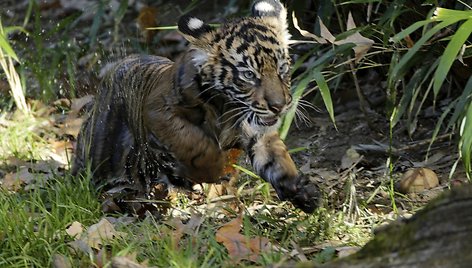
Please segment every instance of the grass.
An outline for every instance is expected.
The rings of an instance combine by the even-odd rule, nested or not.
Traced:
[[[5,216],[0,217],[0,224],[2,228],[0,232],[0,267],[44,267],[51,266],[52,256],[56,254],[69,254],[67,242],[68,238],[65,229],[74,221],[79,221],[86,225],[96,222],[100,216],[100,205],[95,192],[90,187],[89,181],[82,179],[67,177],[63,178],[59,177],[47,183],[45,187],[33,189],[29,192],[9,192],[1,189],[0,196],[0,213]]]
[[[40,136],[41,131],[37,131],[41,128],[43,121],[36,118],[18,113],[8,120],[5,113],[0,118],[4,122],[5,126],[0,125],[0,160],[6,161],[10,157],[15,157],[19,159],[40,159],[42,153],[48,146],[44,138]]]
[[[184,217],[173,217],[168,215],[159,221],[152,217],[141,220],[126,218],[118,214],[104,214],[101,210],[101,205],[98,193],[91,185],[89,177],[74,177],[65,172],[65,174],[57,174],[45,182],[15,191],[4,190],[0,184],[0,215],[8,215],[0,217],[0,267],[49,267],[59,256],[75,267],[102,267],[110,264],[113,257],[121,256],[157,267],[226,267],[258,265],[265,266],[298,260],[297,255],[290,257],[290,252],[297,252],[297,247],[309,248],[306,258],[322,263],[335,257],[313,246],[328,240],[337,240],[341,236],[345,238],[343,244],[362,245],[370,236],[370,227],[358,227],[346,223],[342,213],[322,207],[314,215],[307,215],[295,209],[289,203],[282,203],[272,197],[270,188],[259,180],[243,173],[238,191],[243,204],[242,228],[239,233],[248,238],[264,238],[271,242],[269,249],[259,252],[255,261],[235,261],[231,252],[221,243],[217,241],[216,233],[221,227],[240,215],[231,209],[231,204],[223,204],[218,213],[219,217],[212,215],[210,205],[204,204],[197,207],[182,194],[173,204],[175,211],[185,211]],[[12,121],[8,131],[1,133],[3,145],[7,148],[15,148],[16,155],[31,159],[48,149],[46,143],[36,135],[42,120],[32,121]],[[85,230],[90,229],[106,216],[121,235],[105,241],[99,248],[93,248],[89,253],[70,245],[78,239],[66,233],[66,229],[74,222],[80,222]],[[192,218],[200,218],[199,223],[191,228]],[[0,159],[7,159],[8,152],[0,152]],[[39,143],[32,147],[25,146],[30,142]],[[205,211],[205,215],[197,214],[196,210]],[[267,210],[260,210],[265,206],[273,207]]]
[[[181,233],[177,223],[182,222],[177,218],[168,218],[163,222],[158,222],[153,217],[127,224],[125,220],[120,223],[120,215],[103,215],[97,194],[87,178],[66,176],[48,181],[43,187],[36,187],[29,191],[9,192],[5,190],[0,190],[0,214],[9,216],[0,218],[0,249],[0,266],[17,267],[50,267],[55,255],[65,256],[75,267],[86,267],[111,262],[111,256],[135,256],[138,262],[146,261],[151,265],[159,267],[231,267],[235,264],[224,246],[215,239],[215,231],[238,215],[234,214],[222,219],[202,215],[200,224]],[[353,236],[358,236],[362,231],[348,226],[339,218],[331,216],[329,211],[322,209],[313,215],[303,215],[288,208],[280,215],[276,213],[245,213],[242,222],[242,234],[248,237],[267,237],[275,248],[262,252],[255,264],[264,266],[288,261],[287,252],[293,251],[293,243],[302,246],[309,246],[342,233],[346,235],[349,231]],[[80,222],[86,229],[106,216],[116,217],[115,228],[124,234],[108,241],[100,250],[94,250],[90,256],[79,250],[73,250],[69,244],[76,239],[66,234],[66,229],[75,221]],[[252,262],[242,261],[241,266],[250,265]]]

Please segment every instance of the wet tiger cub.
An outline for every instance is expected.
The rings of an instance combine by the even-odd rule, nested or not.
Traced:
[[[91,168],[95,182],[102,185],[106,192],[124,200],[134,197],[152,198],[153,188],[157,183],[170,183],[181,187],[203,182],[217,182],[222,175],[227,152],[233,148],[243,148],[249,157],[256,173],[273,186],[281,200],[288,200],[306,212],[311,212],[316,208],[319,197],[318,188],[307,179],[300,176],[283,142],[277,132],[282,116],[291,104],[288,44],[289,36],[286,23],[286,10],[278,0],[259,0],[252,5],[252,16],[226,22],[220,28],[212,28],[201,20],[191,16],[185,16],[179,19],[178,29],[191,44],[181,59],[174,63],[165,58],[154,56],[130,56],[118,63],[103,80],[90,117],[83,125],[78,139],[73,174]]]

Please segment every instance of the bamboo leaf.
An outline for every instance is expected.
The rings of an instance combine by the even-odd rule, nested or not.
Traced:
[[[312,78],[311,75],[306,75],[297,85],[294,90],[292,97],[292,104],[289,110],[285,116],[284,117],[282,126],[279,131],[281,139],[284,140],[286,137],[295,116],[295,115],[299,100],[305,89],[308,85]]]
[[[446,27],[455,22],[456,21],[448,20],[440,23],[436,25],[425,33],[408,52],[401,58],[399,62],[393,69],[390,75],[394,81],[395,80],[397,79],[398,75],[403,69],[406,65],[418,51],[423,45],[427,40],[428,40],[436,33],[440,30]]]
[[[462,93],[457,99],[459,100],[454,108],[454,112],[450,118],[449,121],[448,125],[446,126],[446,130],[452,127],[452,125],[457,123],[459,118],[465,110],[468,100],[470,103],[470,98],[472,98],[472,78],[471,76],[468,80]]]
[[[465,42],[472,32],[472,18],[462,24],[454,35],[453,35],[442,56],[438,67],[434,75],[434,83],[433,88],[434,94],[436,97],[452,65],[462,46]]]
[[[419,28],[433,21],[434,20],[429,19],[427,20],[419,21],[413,24],[391,38],[390,37],[390,41],[396,43],[402,40],[407,36],[411,34],[411,33],[415,31]]]
[[[323,101],[332,121],[336,128],[334,113],[334,110],[330,92],[328,85],[325,79],[320,70],[321,69],[315,69],[313,73],[314,78],[317,83],[319,87],[320,91]]]
[[[456,22],[462,20],[466,20],[472,19],[472,10],[468,10],[464,11],[460,10],[455,10],[443,8],[437,8],[434,12],[434,18],[438,20],[455,20]]]

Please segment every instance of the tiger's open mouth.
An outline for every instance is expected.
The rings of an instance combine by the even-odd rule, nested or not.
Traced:
[[[268,117],[259,117],[258,120],[261,125],[268,126],[272,126],[276,124],[278,122],[279,118],[280,117],[274,116],[270,116]]]

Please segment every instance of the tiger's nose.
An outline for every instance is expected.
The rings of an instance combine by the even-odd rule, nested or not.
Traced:
[[[275,101],[277,102],[272,102],[268,103],[268,107],[270,111],[271,111],[275,114],[279,114],[281,112],[285,105],[285,101]]]

